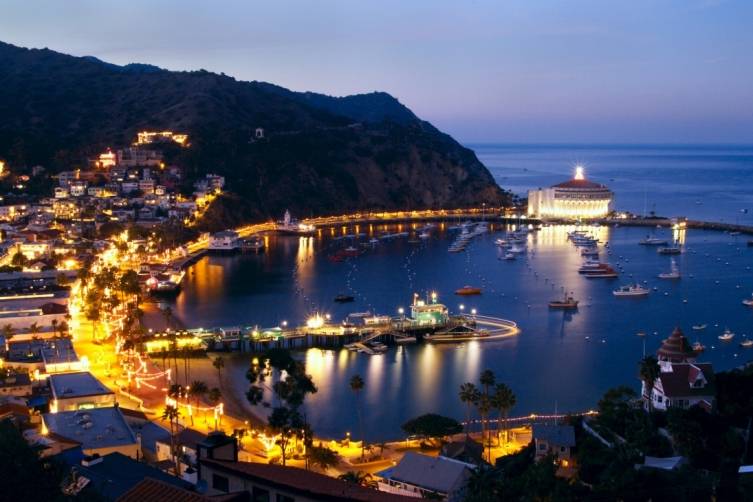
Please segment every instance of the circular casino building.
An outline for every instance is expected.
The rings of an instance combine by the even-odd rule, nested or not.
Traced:
[[[570,180],[545,189],[529,190],[528,195],[528,216],[533,218],[550,219],[587,219],[604,217],[612,211],[613,194],[607,186],[587,180],[582,166],[576,166],[574,178]]]

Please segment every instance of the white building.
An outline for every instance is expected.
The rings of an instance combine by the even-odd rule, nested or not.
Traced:
[[[216,251],[232,251],[238,249],[240,246],[240,241],[239,234],[232,230],[226,230],[210,235],[209,250]]]
[[[533,218],[550,219],[584,219],[605,217],[612,211],[613,193],[604,185],[587,180],[584,174],[583,167],[577,165],[573,179],[545,189],[529,190],[528,195],[528,216]]]
[[[84,409],[111,407],[116,404],[116,395],[89,372],[75,372],[50,375],[48,381],[52,396],[50,403],[50,412],[54,413]]]

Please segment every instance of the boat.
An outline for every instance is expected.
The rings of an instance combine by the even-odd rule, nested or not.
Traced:
[[[504,255],[503,259],[506,260],[514,260],[516,259],[516,255],[514,253],[508,252]]]
[[[514,244],[507,249],[511,253],[519,254],[524,253],[526,252],[526,248],[522,246],[519,246],[515,244]]]
[[[361,253],[360,252],[356,247],[350,246],[341,251],[341,255],[350,257],[357,256]]]
[[[375,245],[379,243],[379,239],[375,238],[371,238],[369,241],[370,244]]]
[[[722,333],[724,334],[718,336],[718,339],[722,341],[730,341],[735,337],[735,333],[732,332],[728,329],[724,329],[726,330]]]
[[[338,294],[334,299],[335,302],[342,303],[354,302],[354,298],[352,295],[342,294]]]
[[[676,279],[680,279],[681,275],[674,259],[672,259],[671,264],[671,268],[670,272],[666,272],[658,274],[658,278],[663,279],[668,279],[672,280]]]
[[[357,312],[351,313],[346,317],[355,318],[366,318],[372,316],[372,314],[369,310],[364,312]]]
[[[639,241],[639,245],[650,246],[666,246],[669,242],[665,239],[663,239],[654,237],[646,236],[647,237]]]
[[[429,239],[431,236],[430,232],[426,231],[424,231],[420,233],[418,237],[421,239]]]
[[[480,295],[482,292],[481,288],[480,288],[467,285],[456,290],[454,294],[464,296],[476,295]]]
[[[405,335],[407,336],[395,336],[394,340],[396,344],[405,344],[414,343],[418,340],[415,336],[409,335]]]
[[[649,290],[638,284],[628,285],[622,286],[616,290],[613,291],[613,295],[618,297],[639,296],[646,296],[649,294]]]
[[[697,341],[692,346],[692,350],[697,353],[699,353],[704,352],[706,348],[704,345]]]
[[[742,304],[748,306],[753,307],[753,295],[749,298],[742,300]]]
[[[753,339],[747,339],[740,343],[740,345],[741,347],[746,348],[752,348],[753,346]]]
[[[495,242],[496,245],[501,247],[505,247],[508,243],[505,239],[496,239]]]
[[[698,325],[694,325],[693,324],[692,329],[697,331],[704,330],[707,326],[707,324],[702,324]]]
[[[385,353],[388,349],[388,347],[384,344],[380,342],[376,341],[371,341],[373,342],[368,342],[366,345],[373,351],[378,354]]]
[[[678,255],[682,253],[682,251],[681,247],[674,245],[676,246],[659,247],[657,250],[658,253],[664,255]]]
[[[603,278],[607,279],[618,278],[618,273],[614,269],[610,267],[605,268],[597,271],[591,271],[583,273],[584,277],[591,279]]]
[[[588,247],[590,248],[582,248],[580,254],[584,257],[597,257],[599,256],[599,252],[597,248],[593,247]]]
[[[241,251],[250,251],[259,252],[264,250],[265,246],[264,240],[259,238],[249,239],[241,241]]]
[[[553,309],[570,310],[574,310],[578,308],[579,301],[574,299],[571,292],[569,295],[565,291],[563,300],[554,300],[549,302],[548,306]]]

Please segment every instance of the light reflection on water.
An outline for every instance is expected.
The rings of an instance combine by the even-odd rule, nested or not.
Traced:
[[[684,277],[676,282],[658,280],[655,275],[669,269],[669,258],[636,243],[649,232],[671,240],[671,230],[599,227],[591,229],[612,249],[608,261],[625,269],[618,281],[587,280],[576,272],[582,258],[566,238],[569,227],[549,227],[528,236],[529,254],[514,261],[500,261],[494,241],[502,232],[475,238],[466,255],[446,252],[455,234],[434,229],[432,239],[410,245],[405,238],[381,242],[358,259],[332,264],[326,255],[349,244],[348,239],[280,237],[270,236],[267,254],[202,258],[188,273],[183,291],[174,304],[175,314],[190,326],[277,325],[285,318],[292,325],[302,322],[312,309],[331,313],[334,319],[342,319],[347,313],[367,310],[396,315],[398,306],[408,306],[412,292],[439,291],[440,300],[456,313],[460,304],[486,314],[515,320],[523,330],[519,337],[502,341],[396,347],[380,357],[341,351],[312,349],[301,355],[320,390],[307,403],[307,416],[319,433],[334,436],[356,428],[355,399],[348,383],[353,374],[360,374],[367,383],[362,395],[366,428],[373,439],[399,437],[399,425],[420,413],[437,412],[463,419],[465,411],[457,396],[460,383],[477,380],[482,369],[490,368],[518,394],[518,405],[512,414],[554,411],[577,411],[594,407],[601,394],[612,385],[625,384],[638,388],[637,363],[642,354],[643,340],[634,334],[645,330],[647,351],[653,351],[678,322],[694,342],[691,324],[709,323],[709,329],[700,335],[703,343],[714,347],[701,358],[724,370],[752,357],[736,343],[723,345],[715,338],[727,325],[741,337],[744,332],[753,336],[753,309],[745,309],[739,302],[753,291],[753,276],[750,270],[752,249],[746,248],[744,238],[714,232],[688,231],[685,237],[688,253],[675,257]],[[611,291],[620,284],[643,280],[659,289],[644,300],[614,298]],[[582,301],[580,310],[571,314],[548,310],[547,301],[561,296],[564,287]],[[466,284],[483,286],[483,296],[458,298],[451,292]],[[344,305],[334,304],[332,298],[344,291],[355,293],[356,302]],[[376,235],[386,229],[374,226]]]

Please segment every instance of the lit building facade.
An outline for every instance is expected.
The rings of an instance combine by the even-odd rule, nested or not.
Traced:
[[[528,216],[533,218],[578,219],[587,219],[605,217],[611,212],[614,194],[604,185],[587,180],[582,167],[577,165],[574,179],[543,189],[529,190],[528,195]]]

